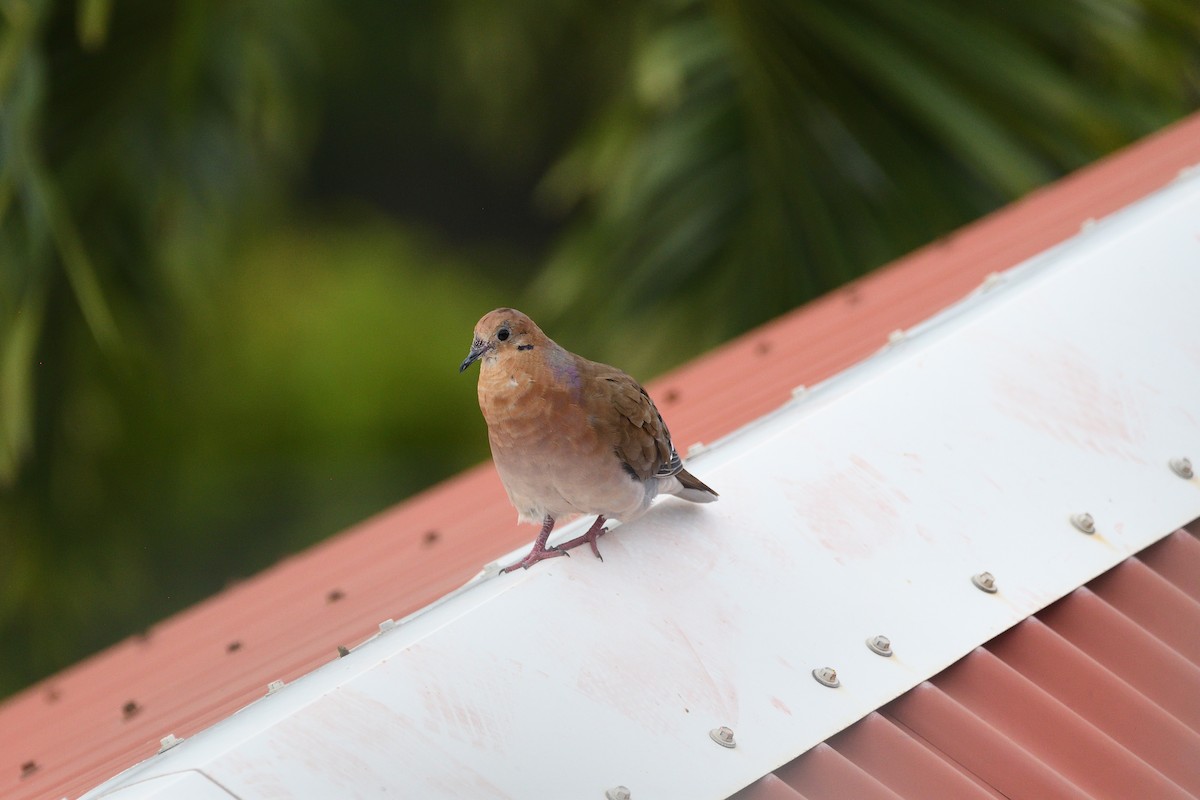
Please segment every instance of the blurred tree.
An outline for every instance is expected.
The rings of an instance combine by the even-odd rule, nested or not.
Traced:
[[[100,352],[120,363],[135,345],[114,321],[114,305],[126,303],[136,324],[157,334],[173,332],[180,295],[196,289],[227,253],[232,237],[273,207],[289,173],[297,167],[311,133],[311,108],[301,112],[299,95],[310,91],[322,16],[313,0],[125,2],[117,9],[110,0],[8,0],[0,5],[0,196],[0,364],[0,486],[12,483],[32,441],[33,378],[36,355],[72,335],[77,311]],[[39,372],[68,374],[79,365],[60,361]],[[49,405],[54,399],[43,394],[38,403]]]
[[[596,113],[544,180],[540,195],[553,209],[574,211],[574,224],[558,245],[533,292],[534,302],[609,330],[611,318],[643,320],[642,329],[686,331],[690,347],[708,345],[777,315],[1183,115],[1200,101],[1200,5],[1190,0],[1130,0],[994,3],[941,0],[897,4],[888,0],[786,0],[757,2],[673,0],[636,6],[640,22],[618,90]],[[474,85],[481,95],[496,86],[481,78]]]
[[[1178,117],[1200,104],[1200,6],[1192,0],[1064,0],[1060,3],[854,0],[366,0],[337,4],[327,0],[0,0],[0,637],[7,655],[0,659],[0,695],[333,531],[484,454],[483,434],[449,421],[473,413],[471,392],[450,381],[467,328],[486,308],[520,303],[575,349],[619,361],[643,376],[786,310]]]
[[[315,101],[313,72],[324,11],[311,0],[206,1],[4,0],[0,4],[0,633],[6,655],[0,665],[0,693],[64,663],[163,612],[149,598],[213,580],[166,573],[149,549],[164,531],[148,524],[146,497],[163,486],[161,453],[178,441],[169,435],[187,422],[170,391],[168,366],[191,330],[185,322],[189,296],[217,292],[224,264],[238,235],[270,219],[308,147]]]

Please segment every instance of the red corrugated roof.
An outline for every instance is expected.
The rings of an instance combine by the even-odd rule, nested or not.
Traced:
[[[1189,798],[1200,796],[1200,652],[1196,636],[1200,621],[1200,523],[1193,523],[1131,558],[979,648],[949,668],[737,794],[734,800],[840,800],[844,798],[999,798],[1041,800],[1056,798]]]
[[[519,528],[490,464],[475,468],[194,607],[7,700],[0,708],[0,795],[16,799],[75,795],[154,753],[164,734],[187,736],[214,723],[261,694],[269,681],[293,679],[336,655],[335,647],[365,639],[379,620],[407,615],[463,583],[484,563],[529,541],[533,529]],[[1104,216],[1164,185],[1184,167],[1200,161],[1200,115],[1196,115],[832,294],[764,326],[654,382],[649,389],[669,417],[678,444],[713,440],[783,404],[796,384],[815,384],[878,350],[891,330],[910,327],[968,293],[989,273],[1005,269],[1075,234],[1085,219]],[[841,797],[852,793],[851,786],[879,784],[858,766],[849,763]],[[1125,622],[1149,637],[1160,633],[1131,607]],[[836,738],[816,752],[838,751]],[[938,677],[930,684],[953,696]],[[761,791],[787,788],[767,781]]]

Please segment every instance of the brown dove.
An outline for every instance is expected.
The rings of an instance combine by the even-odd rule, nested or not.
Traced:
[[[556,344],[527,316],[513,308],[500,308],[486,314],[475,327],[471,348],[459,371],[479,360],[478,399],[487,424],[493,460],[519,521],[543,525],[529,555],[501,570],[506,573],[560,555],[586,542],[599,558],[597,539],[606,532],[606,518],[628,522],[646,511],[657,494],[670,494],[695,502],[713,502],[718,494],[684,469],[663,419],[645,390],[624,371],[573,354]],[[553,548],[545,546],[558,518],[577,514],[598,514],[587,533]]]

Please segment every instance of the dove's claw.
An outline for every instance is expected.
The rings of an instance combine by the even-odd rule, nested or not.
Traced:
[[[518,569],[527,569],[542,560],[562,556],[569,556],[568,553],[561,551],[557,548],[539,549],[535,546],[524,558],[505,567],[500,570],[501,574],[509,573]]]
[[[576,538],[560,544],[555,548],[564,552],[579,546],[585,542],[589,544],[592,551],[595,556],[603,562],[603,558],[599,551],[597,543],[598,538],[608,532],[606,527],[602,527],[606,519],[602,516],[598,516],[596,520],[587,532]]]
[[[542,529],[531,550],[524,558],[499,570],[503,575],[518,569],[527,569],[539,561],[569,554],[557,547],[551,548],[546,548],[546,543],[555,523],[553,517],[546,516],[543,523]]]
[[[571,556],[568,551],[586,542],[596,557],[603,561],[597,545],[598,538],[608,532],[604,525],[605,520],[604,516],[599,516],[587,532],[576,538],[550,548],[546,548],[546,542],[554,523],[553,518],[547,517],[542,530],[531,551],[522,559],[501,569],[501,575],[519,569],[527,569],[542,560],[562,556]]]

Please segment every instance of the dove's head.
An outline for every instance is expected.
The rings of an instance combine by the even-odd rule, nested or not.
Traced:
[[[469,353],[460,366],[460,373],[477,360],[484,359],[485,364],[496,359],[522,352],[531,351],[550,342],[544,333],[528,316],[512,308],[499,308],[483,316],[475,326],[474,337]]]

